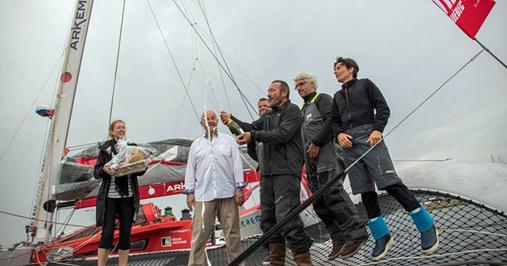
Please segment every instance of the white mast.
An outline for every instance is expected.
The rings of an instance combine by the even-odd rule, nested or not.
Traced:
[[[42,205],[53,200],[53,195],[52,188],[60,175],[61,167],[61,161],[64,156],[64,151],[66,144],[74,100],[88,27],[90,22],[91,12],[93,4],[93,0],[77,0],[75,9],[73,22],[70,29],[64,64],[62,69],[58,91],[56,99],[55,113],[52,120],[50,134],[46,148],[46,155],[42,167],[42,176],[40,178],[32,215],[32,224],[37,232],[34,242],[48,242],[52,228],[51,222],[37,221],[38,220],[52,221],[54,213],[45,211]]]

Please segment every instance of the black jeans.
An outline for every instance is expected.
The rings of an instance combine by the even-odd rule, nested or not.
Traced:
[[[347,192],[343,189],[342,180],[334,180],[334,182],[324,194],[313,202],[313,207],[316,213],[325,225],[331,237],[335,241],[342,240],[351,241],[369,238],[364,223],[358,215],[356,208]],[[316,174],[316,169],[307,164],[307,176],[310,188],[314,193],[327,183],[329,180],[338,178],[336,171],[332,170]]]
[[[277,175],[275,176],[263,176],[261,179],[260,192],[261,214],[261,230],[265,233],[283,219],[291,210],[300,205],[300,181],[299,177],[290,175]],[[310,248],[313,242],[304,232],[304,227],[301,219],[298,215],[284,226],[281,231],[272,236],[268,242],[273,243],[284,244],[286,240],[290,249],[295,253],[305,252]]]
[[[412,211],[420,207],[420,204],[411,191],[401,182],[396,184],[389,186],[385,188],[389,195],[393,196],[403,207],[408,212]],[[373,192],[366,192],[361,194],[363,204],[367,212],[369,220],[381,215],[381,211],[380,206],[378,201],[378,197],[376,192],[372,191]]]
[[[134,209],[133,199],[132,197],[122,198],[112,198],[106,197],[105,211],[104,224],[102,228],[101,240],[98,248],[113,249],[113,240],[116,216],[119,220],[119,239],[117,249],[122,250],[130,250],[130,238],[132,225],[132,221]]]

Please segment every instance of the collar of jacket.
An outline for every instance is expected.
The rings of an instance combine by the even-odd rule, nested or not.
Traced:
[[[353,79],[346,82],[342,84],[342,89],[349,88],[353,85],[353,82],[354,84],[357,80],[358,79],[354,78]]]
[[[280,106],[274,107],[272,107],[272,109],[278,111],[282,110],[291,102],[289,98],[287,101],[288,102],[286,102]]]
[[[304,97],[303,98],[303,99],[305,103],[305,104],[310,102],[311,101],[315,99],[312,99],[316,96],[317,92],[318,91],[315,91],[309,94]]]
[[[99,147],[100,151],[101,150],[107,151],[109,147],[112,153],[116,154],[117,152],[115,148],[117,142],[114,138],[106,141],[100,146]]]
[[[301,109],[302,110],[304,109],[311,104],[316,102],[317,99],[320,94],[319,92],[315,91],[308,95],[304,97],[303,96],[304,102],[304,103]]]

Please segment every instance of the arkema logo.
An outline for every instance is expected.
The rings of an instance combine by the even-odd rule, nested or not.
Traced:
[[[82,30],[83,30],[83,27],[87,21],[85,17],[85,13],[88,7],[87,5],[89,1],[85,0],[80,0],[78,6],[75,16],[75,21],[71,29],[72,30],[70,47],[75,50],[77,50],[77,45],[79,44]]]

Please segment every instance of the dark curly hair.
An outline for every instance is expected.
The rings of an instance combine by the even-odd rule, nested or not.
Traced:
[[[333,66],[333,69],[335,69],[337,64],[341,63],[342,64],[348,69],[349,69],[352,67],[354,68],[353,77],[356,78],[357,78],[357,74],[359,71],[359,67],[355,60],[354,60],[350,58],[341,57],[337,57],[335,62]]]

